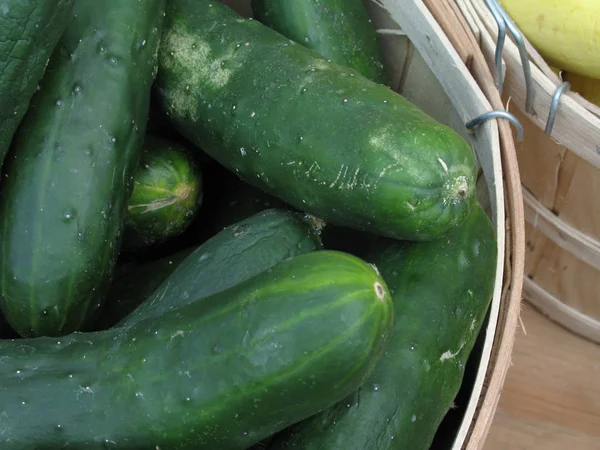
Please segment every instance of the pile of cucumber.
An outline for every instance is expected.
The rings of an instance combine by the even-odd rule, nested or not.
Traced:
[[[135,450],[245,450],[249,448],[323,450],[428,449],[457,396],[493,294],[498,248],[492,223],[476,199],[476,164],[473,150],[455,131],[440,123],[388,87],[389,79],[376,34],[364,4],[355,0],[252,0],[253,19],[247,19],[217,0],[6,0],[0,7],[0,155],[2,159],[0,202],[0,449],[4,450],[114,449]]]

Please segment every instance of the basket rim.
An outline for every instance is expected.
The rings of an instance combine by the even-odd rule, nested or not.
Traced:
[[[519,322],[524,278],[525,236],[525,224],[522,191],[513,132],[507,121],[498,120],[505,192],[506,230],[506,247],[504,281],[502,297],[503,307],[498,321],[493,350],[486,375],[485,386],[477,405],[476,413],[468,430],[462,449],[470,450],[481,449],[489,432],[498,404],[506,376],[511,363],[511,357],[517,326]],[[505,109],[483,52],[467,20],[456,3],[451,0],[422,0],[451,42],[482,91],[494,109],[503,110]]]
[[[497,182],[501,183],[502,203],[495,206],[502,210],[503,222],[497,224],[501,237],[499,270],[502,275],[492,302],[490,319],[485,328],[486,340],[477,375],[463,419],[452,445],[453,450],[482,448],[496,410],[508,368],[511,364],[511,355],[519,317],[523,282],[525,246],[523,203],[521,193],[521,185],[512,133],[507,121],[500,120],[487,123],[488,131],[493,131],[498,154],[494,168]],[[374,0],[376,4],[385,8],[423,56],[439,58],[439,51],[449,52],[447,56],[460,74],[462,85],[477,92],[468,100],[481,102],[487,113],[490,109],[505,110],[482,52],[463,20],[459,10],[454,8],[450,0],[417,0],[403,1],[401,8],[397,0]],[[465,103],[464,91],[459,95],[447,81],[444,87],[455,107]],[[433,73],[439,73],[439,69],[452,70],[433,59],[426,61]],[[446,72],[450,78],[457,75]]]

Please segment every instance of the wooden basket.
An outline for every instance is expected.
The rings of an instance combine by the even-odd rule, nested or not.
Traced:
[[[533,99],[532,108],[527,112],[526,103],[527,92],[525,71],[515,42],[507,38],[503,51],[504,97],[524,127],[524,141],[518,147],[518,159],[521,172],[526,219],[526,235],[527,239],[524,293],[527,300],[551,318],[580,335],[600,343],[600,218],[600,109],[575,93],[567,92],[559,96],[554,124],[550,134],[545,134],[553,97],[563,82],[523,36],[526,53],[530,68]],[[485,0],[457,0],[462,12],[469,17],[469,23],[477,36],[491,68],[495,69],[494,56],[498,33],[498,26]]]
[[[467,25],[463,21],[459,11],[451,6],[451,0],[365,0],[375,25],[382,37],[382,45],[388,65],[393,74],[393,88],[441,122],[453,128],[469,142],[477,155],[480,166],[478,197],[490,216],[497,232],[498,248],[498,260],[495,290],[487,322],[482,330],[482,346],[471,355],[476,372],[473,383],[463,385],[461,397],[467,400],[455,411],[452,423],[459,423],[458,428],[436,440],[436,446],[448,449],[481,449],[490,426],[509,364],[519,311],[523,276],[524,244],[523,212],[519,177],[512,135],[507,123],[490,121],[471,131],[464,125],[471,120],[495,109],[501,109],[502,105],[483,55]],[[221,0],[243,15],[252,16],[248,0]],[[452,33],[452,42],[442,29],[440,17],[460,25]],[[473,60],[478,61],[479,74],[475,80],[466,63]],[[453,42],[463,42],[460,53],[454,48]]]

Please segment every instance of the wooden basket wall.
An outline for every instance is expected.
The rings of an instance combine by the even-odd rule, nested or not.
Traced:
[[[526,93],[524,72],[516,43],[507,38],[503,54],[504,98],[513,114],[520,120],[524,128],[524,141],[516,147],[524,190],[527,246],[524,289],[526,299],[551,318],[580,335],[600,343],[600,201],[600,108],[588,102],[576,93],[566,92],[561,96],[554,126],[549,136],[545,132],[552,99],[562,82],[525,38],[535,94],[532,113],[527,112],[525,106]],[[495,66],[494,57],[498,28],[485,0],[456,0],[476,35],[492,71]]]
[[[489,121],[471,132],[464,126],[469,120],[502,106],[484,57],[468,27],[463,21],[458,9],[452,9],[452,0],[364,0],[382,39],[382,45],[388,65],[393,74],[393,88],[441,122],[451,127],[464,137],[476,153],[480,167],[478,186],[478,198],[492,219],[497,234],[498,246],[498,261],[494,294],[488,320],[482,331],[482,347],[471,356],[475,360],[476,373],[473,385],[462,386],[468,400],[460,409],[459,427],[435,446],[450,449],[478,449],[482,447],[494,414],[510,360],[519,311],[523,276],[524,236],[522,201],[513,140],[510,129],[504,122]],[[252,16],[248,0],[221,0],[243,15]],[[446,27],[447,36],[441,26],[449,20],[458,25],[455,29]],[[477,61],[478,74],[469,72],[471,61]],[[459,52],[454,46],[462,45]]]

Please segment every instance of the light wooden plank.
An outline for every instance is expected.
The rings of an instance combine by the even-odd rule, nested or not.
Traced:
[[[589,450],[600,449],[600,350],[600,346],[578,337],[543,316],[530,305],[524,305],[522,316],[527,334],[518,331],[513,356],[513,365],[509,371],[497,413],[485,446],[485,450]]]
[[[524,279],[524,294],[531,304],[535,306],[548,317],[577,334],[596,343],[600,343],[600,320],[594,318],[586,315],[574,308],[563,302],[529,278]]]

